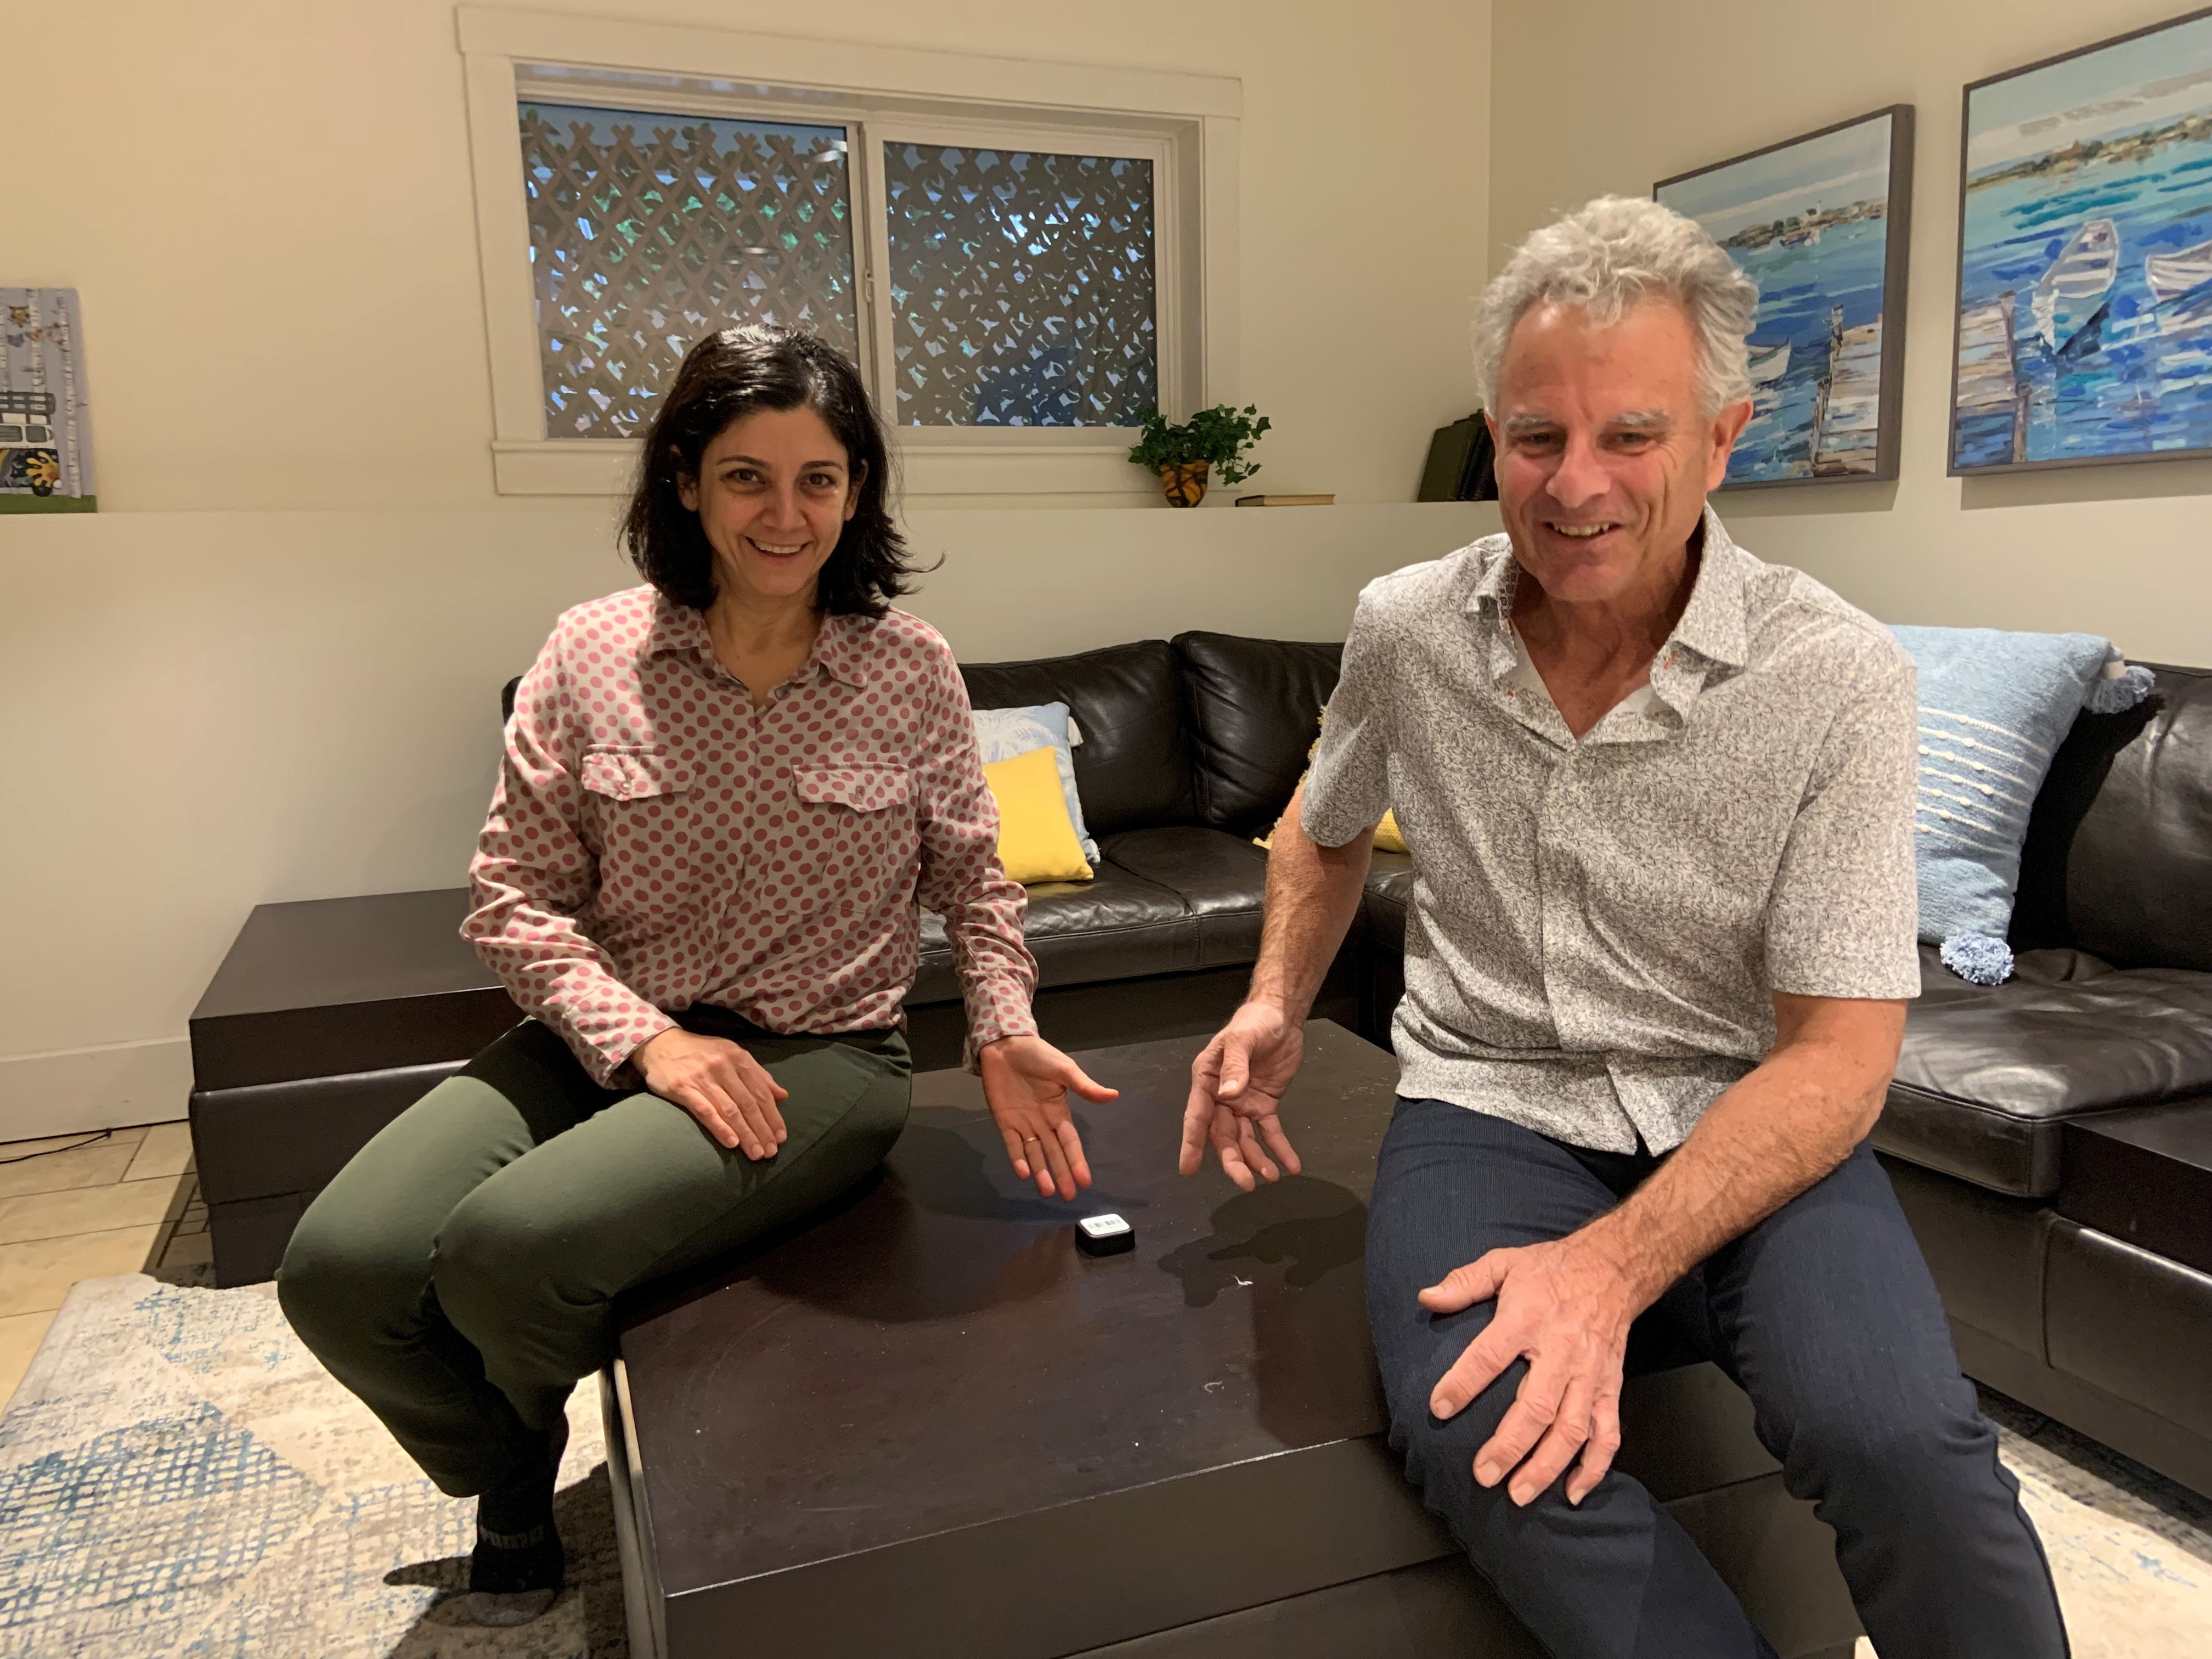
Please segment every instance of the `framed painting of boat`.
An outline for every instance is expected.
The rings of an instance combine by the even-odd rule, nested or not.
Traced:
[[[1653,198],[1705,225],[1760,289],[1758,319],[1750,339],[1754,414],[1732,454],[1723,489],[1897,477],[1913,128],[1912,106],[1899,104],[1658,183]]]
[[[2208,9],[1976,82],[1965,88],[1960,254],[1949,471],[1962,475],[2212,454],[2212,10]]]

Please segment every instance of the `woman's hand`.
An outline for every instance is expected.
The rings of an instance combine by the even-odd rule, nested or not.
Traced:
[[[1092,1179],[1066,1098],[1071,1091],[1090,1102],[1103,1103],[1118,1098],[1118,1091],[1095,1083],[1066,1055],[1033,1034],[1002,1038],[982,1046],[978,1055],[988,1108],[1005,1138],[1007,1152],[1018,1178],[1036,1181],[1041,1194],[1073,1200],[1079,1188],[1089,1188]]]
[[[735,1042],[673,1028],[662,1031],[634,1050],[629,1057],[653,1092],[685,1109],[723,1147],[741,1149],[750,1160],[772,1157],[788,1133],[776,1105],[788,1094],[747,1051]]]

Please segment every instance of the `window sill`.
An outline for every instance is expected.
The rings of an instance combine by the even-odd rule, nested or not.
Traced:
[[[1064,442],[951,446],[907,443],[899,447],[902,496],[910,505],[927,506],[939,497],[1000,496],[1007,506],[1048,504],[1030,498],[1105,497],[1132,506],[1156,505],[1161,498],[1158,479],[1127,461],[1127,440],[1107,445],[1080,445]],[[492,446],[495,487],[501,495],[626,496],[633,488],[639,447],[634,441],[495,441]]]

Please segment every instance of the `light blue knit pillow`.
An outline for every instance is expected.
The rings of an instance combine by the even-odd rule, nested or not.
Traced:
[[[1066,703],[1057,702],[1025,708],[973,710],[980,749],[985,764],[1010,759],[1046,745],[1053,747],[1068,815],[1086,860],[1096,870],[1102,856],[1085,823],[1072,762],[1071,744],[1081,739]]]
[[[2006,942],[2029,812],[2055,753],[2081,711],[2117,714],[2146,696],[2154,677],[2143,668],[2128,665],[2106,639],[2081,633],[2057,635],[1897,626],[1892,631],[1917,666],[1920,769],[1915,830],[1920,939],[1940,945],[1942,960],[1962,978],[1978,984],[1998,985],[2012,974],[2013,955]]]

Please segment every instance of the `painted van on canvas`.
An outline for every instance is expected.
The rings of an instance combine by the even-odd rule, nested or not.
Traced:
[[[90,511],[96,508],[85,407],[83,369],[76,291],[70,289],[0,288],[0,513]]]

